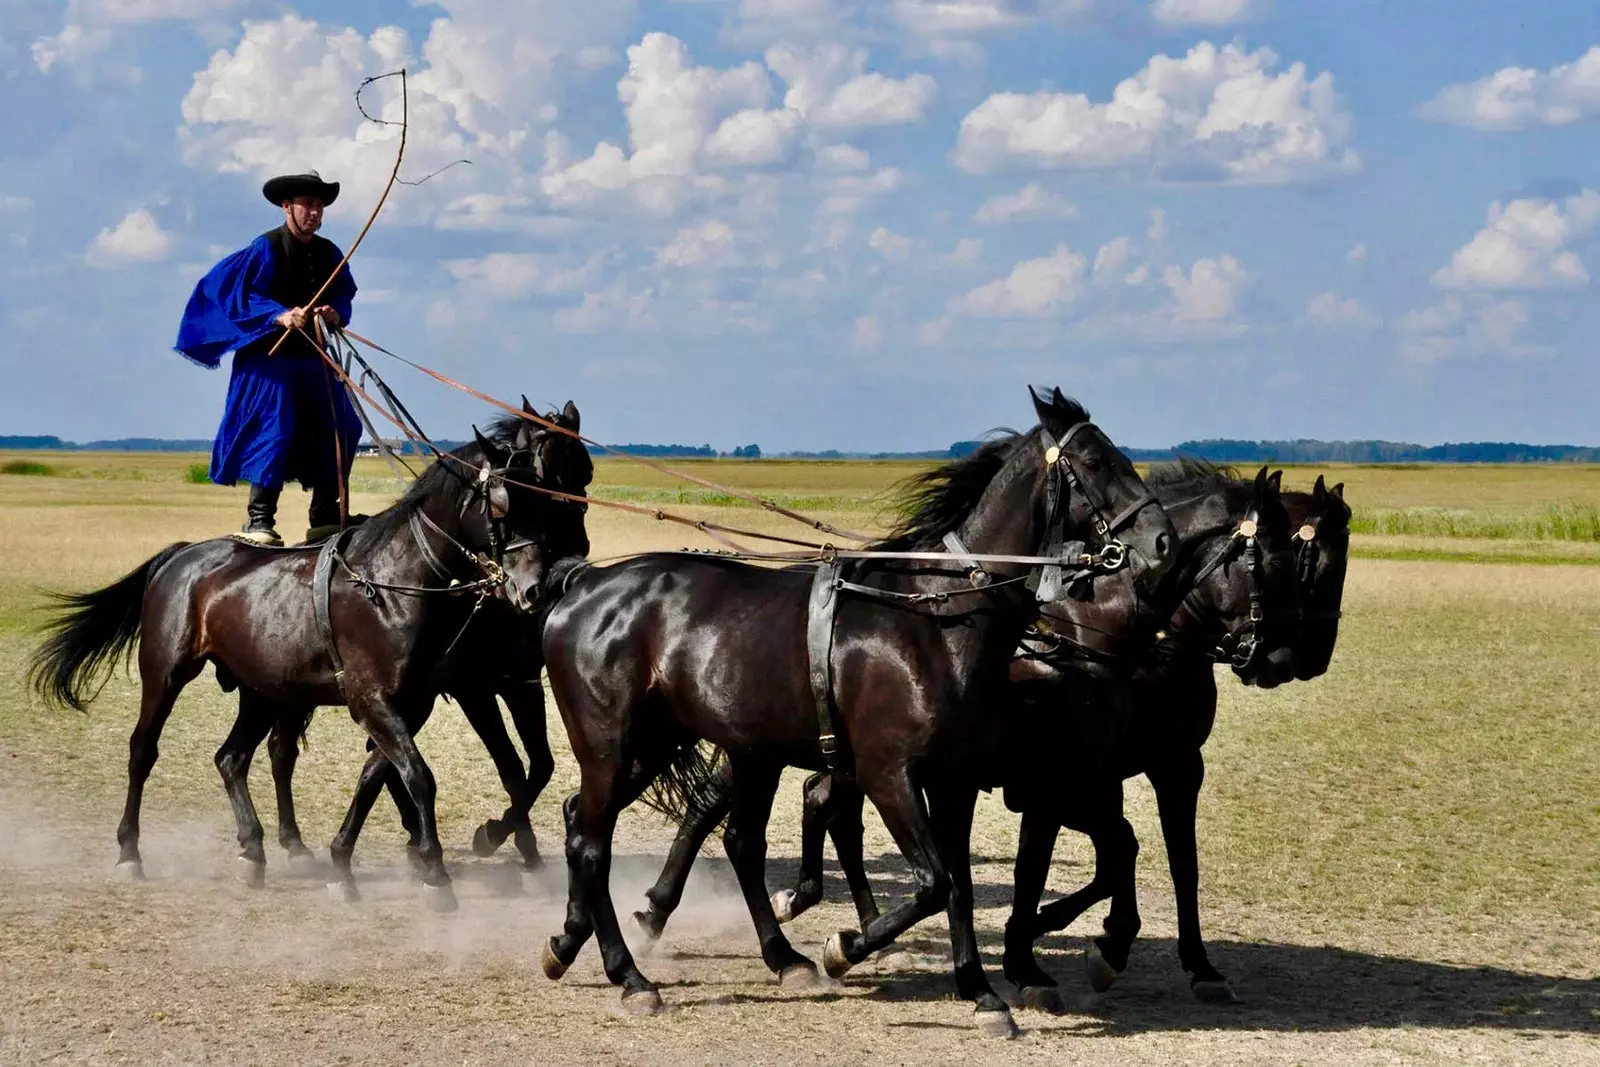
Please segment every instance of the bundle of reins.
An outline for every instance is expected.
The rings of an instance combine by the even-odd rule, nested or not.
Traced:
[[[570,493],[548,486],[518,481],[497,470],[494,475],[504,483],[576,504],[606,507],[695,529],[722,547],[683,552],[749,561],[795,564],[856,560],[916,562],[954,562],[969,572],[972,588],[936,593],[887,594],[885,590],[871,590],[874,595],[916,603],[946,600],[955,595],[974,594],[999,586],[980,579],[983,564],[1073,568],[1070,577],[1118,570],[1126,561],[1126,546],[1112,538],[1094,553],[1075,543],[1059,555],[975,554],[946,537],[946,551],[849,548],[734,527],[629,503]],[[396,353],[352,331],[335,328],[328,333],[339,342],[352,367],[360,365],[363,382],[371,381],[387,402],[381,403],[356,381],[344,362],[303,328],[299,330],[352,395],[359,411],[363,400],[395,426],[411,442],[439,460],[473,470],[466,462],[433,444],[388,385],[350,343],[351,339],[520,419],[656,471],[744,501],[817,530],[864,544],[874,541],[872,537],[842,529],[764,498],[603,444],[557,422],[483,392]],[[1046,446],[1045,460],[1052,468],[1065,467],[1069,484],[1080,484],[1061,447],[1083,424]],[[1143,502],[1114,519],[1098,518],[1095,526],[1104,537],[1131,519]],[[791,551],[755,549],[731,539],[737,537],[797,546]],[[399,463],[379,434],[372,435],[380,450]],[[372,427],[362,411],[363,424]]]

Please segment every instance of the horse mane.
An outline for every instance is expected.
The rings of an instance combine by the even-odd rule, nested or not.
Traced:
[[[458,462],[439,457],[411,484],[396,502],[358,526],[357,541],[373,545],[382,544],[406,527],[412,514],[428,499],[442,499],[448,507],[458,506],[470,491],[473,481],[471,472],[480,467],[485,458],[481,447],[474,441],[446,453]],[[524,423],[521,417],[507,414],[494,418],[482,433],[485,439],[501,447],[512,448]]]
[[[869,547],[886,551],[906,551],[938,548],[944,536],[958,527],[976,506],[986,490],[1028,435],[1003,429],[993,431],[974,452],[904,480],[897,493],[894,508],[901,516],[887,536]],[[1039,404],[1050,412],[1052,419],[1071,427],[1091,418],[1081,404],[1056,390],[1045,396],[1035,395]]]
[[[959,526],[1009,459],[1023,436],[1013,431],[996,431],[996,435],[985,441],[970,455],[948,462],[905,480],[897,491],[894,507],[900,517],[885,538],[870,547],[880,550],[897,551],[937,548],[945,534]]]
[[[1241,481],[1242,476],[1236,467],[1212,462],[1198,457],[1180,455],[1177,459],[1153,464],[1144,480],[1149,487],[1173,490],[1202,490],[1222,488],[1229,484]]]

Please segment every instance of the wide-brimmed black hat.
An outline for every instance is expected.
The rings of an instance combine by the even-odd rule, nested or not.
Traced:
[[[339,182],[324,182],[315,170],[298,174],[277,176],[267,181],[263,187],[263,195],[270,202],[279,207],[286,201],[303,196],[314,196],[322,200],[325,206],[330,205],[337,199],[340,189]]]

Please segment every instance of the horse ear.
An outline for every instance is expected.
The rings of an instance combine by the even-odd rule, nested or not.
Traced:
[[[1319,503],[1323,501],[1327,495],[1327,489],[1324,476],[1319,474],[1314,485],[1312,493],[1314,503]]]
[[[568,400],[563,408],[561,422],[575,432],[579,431],[581,423],[579,410],[573,401]]]
[[[1343,502],[1344,498],[1344,482],[1335,484],[1330,491],[1330,494]]]
[[[482,435],[475,424],[473,430],[475,440],[483,454],[485,460],[495,467],[504,466],[507,457],[505,452]]]
[[[1029,390],[1039,422],[1054,433],[1064,428],[1056,424],[1060,421],[1056,418],[1052,405],[1052,398],[1030,385]]]
[[[1281,493],[1281,481],[1284,473],[1281,469],[1273,472],[1268,479],[1268,484],[1274,494]]]
[[[1259,511],[1264,504],[1268,485],[1268,467],[1264,464],[1258,471],[1254,481],[1252,500],[1252,509]]]

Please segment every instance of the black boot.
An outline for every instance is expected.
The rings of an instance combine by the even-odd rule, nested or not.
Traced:
[[[340,514],[339,491],[337,484],[314,486],[308,514],[307,542],[321,540],[338,532],[340,528]],[[346,525],[355,526],[365,519],[365,515],[348,515]]]
[[[258,485],[252,483],[247,506],[247,522],[243,530],[244,535],[249,539],[258,543],[271,546],[280,546],[284,543],[275,528],[275,515],[282,486]]]

